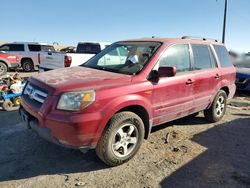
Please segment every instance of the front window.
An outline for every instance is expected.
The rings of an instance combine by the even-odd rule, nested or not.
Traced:
[[[113,44],[91,59],[81,66],[97,69],[126,74],[130,74],[130,75],[138,73],[145,67],[149,60],[154,54],[159,47],[160,47],[161,43],[157,42],[119,42]]]
[[[187,44],[177,44],[169,47],[167,49],[163,54],[162,56],[155,67],[153,68],[156,70],[160,67],[164,66],[175,67],[176,67],[176,69],[177,73],[190,71],[191,70],[191,66],[189,50],[189,45]]]

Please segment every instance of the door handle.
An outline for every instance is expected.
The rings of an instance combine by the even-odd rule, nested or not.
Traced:
[[[217,73],[214,78],[217,79],[221,78],[220,77],[219,73],[218,75]]]
[[[189,79],[186,81],[186,85],[190,85],[194,83],[195,82],[191,79]]]

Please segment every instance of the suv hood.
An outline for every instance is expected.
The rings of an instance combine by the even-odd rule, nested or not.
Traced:
[[[90,68],[80,67],[69,67],[71,68],[66,68],[58,69],[42,73],[40,73],[37,75],[32,77],[29,81],[34,82],[31,80],[37,80],[43,84],[45,84],[57,92],[68,91],[72,91],[82,89],[93,89],[97,90],[101,88],[110,87],[114,87],[120,85],[127,85],[131,83],[132,77],[131,75],[127,75],[109,72],[107,71],[98,70]]]

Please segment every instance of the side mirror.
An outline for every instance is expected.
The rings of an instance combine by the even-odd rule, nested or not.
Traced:
[[[158,73],[159,77],[172,77],[176,75],[176,67],[171,67],[163,66],[158,68]]]

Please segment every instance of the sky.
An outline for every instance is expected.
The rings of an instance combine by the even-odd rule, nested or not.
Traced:
[[[79,41],[89,41],[112,42],[125,39],[147,37],[155,36],[160,37],[180,37],[185,35],[192,36],[212,38],[221,40],[222,36],[222,32],[224,8],[224,0],[122,0],[47,0],[3,0],[0,5],[1,14],[0,29],[0,41],[32,41],[52,44],[54,42],[61,44],[72,45],[76,46]],[[240,52],[250,52],[250,26],[249,22],[250,18],[250,0],[228,0],[228,10],[226,36],[226,46],[230,49]]]

